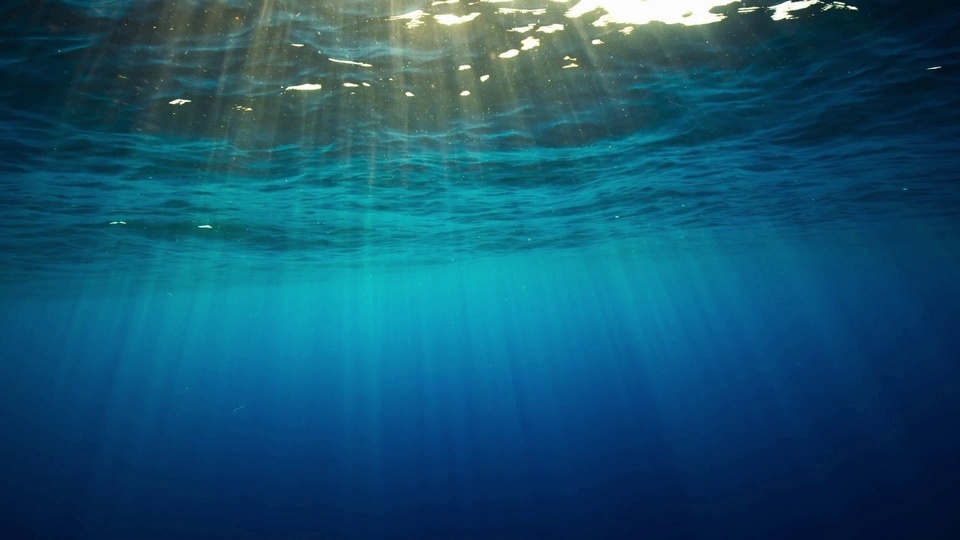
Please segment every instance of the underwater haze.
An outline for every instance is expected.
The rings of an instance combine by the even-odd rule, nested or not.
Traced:
[[[0,523],[6,538],[147,539],[185,538],[448,539],[605,538],[960,538],[960,171],[960,10],[950,2],[683,0],[167,0],[13,0],[0,5]]]

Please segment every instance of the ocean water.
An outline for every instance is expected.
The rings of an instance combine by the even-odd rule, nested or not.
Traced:
[[[503,0],[300,2],[290,0],[26,0],[0,5],[0,522],[6,538],[405,538],[486,539],[567,538],[960,538],[960,170],[960,10],[950,2]]]

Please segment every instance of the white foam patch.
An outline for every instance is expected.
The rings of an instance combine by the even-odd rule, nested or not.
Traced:
[[[372,64],[355,61],[339,59],[329,58],[330,61],[336,63],[352,65],[363,67],[373,67]]]
[[[473,20],[481,14],[478,12],[474,12],[467,15],[461,16],[450,14],[439,14],[434,16],[437,22],[443,25],[451,25],[462,24]]]
[[[290,91],[314,91],[319,90],[323,87],[320,83],[313,84],[307,83],[309,84],[304,84],[292,86],[288,86],[285,90]]]

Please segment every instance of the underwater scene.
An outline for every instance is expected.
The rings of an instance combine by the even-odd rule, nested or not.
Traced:
[[[960,536],[960,130],[960,8],[944,1],[692,0],[9,0],[0,6],[0,518],[5,538],[605,539],[956,538]]]

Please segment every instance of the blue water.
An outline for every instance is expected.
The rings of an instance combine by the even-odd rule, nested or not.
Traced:
[[[960,12],[948,2],[548,1],[374,2],[27,0],[0,6],[0,521],[6,538],[509,538],[957,538],[960,526],[960,238]]]

